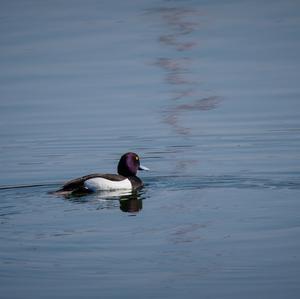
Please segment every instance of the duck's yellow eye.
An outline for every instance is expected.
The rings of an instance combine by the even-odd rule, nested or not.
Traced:
[[[137,159],[135,160],[139,160],[139,157],[138,156],[134,157]]]

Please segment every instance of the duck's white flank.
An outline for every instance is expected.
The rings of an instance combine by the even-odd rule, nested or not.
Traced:
[[[127,179],[120,181],[111,181],[107,179],[98,177],[99,178],[95,178],[89,179],[84,182],[84,186],[88,189],[94,192],[104,190],[102,191],[115,190],[131,190],[132,186],[131,182]]]

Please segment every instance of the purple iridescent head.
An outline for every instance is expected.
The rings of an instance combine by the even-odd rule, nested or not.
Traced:
[[[138,155],[132,152],[128,152],[121,157],[118,166],[118,174],[119,174],[126,177],[135,176],[138,170],[150,170],[140,164],[140,159]]]

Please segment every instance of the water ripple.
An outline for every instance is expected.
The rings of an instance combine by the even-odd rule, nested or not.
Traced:
[[[155,177],[147,179],[146,183],[147,187],[154,186],[154,188],[163,188],[180,190],[195,189],[218,188],[228,188],[243,189],[247,188],[256,189],[266,188],[275,189],[300,189],[300,183],[299,176],[295,177],[286,178],[272,177],[257,177],[253,176],[233,175],[211,175],[207,176],[187,176],[183,177],[179,176],[163,176]]]

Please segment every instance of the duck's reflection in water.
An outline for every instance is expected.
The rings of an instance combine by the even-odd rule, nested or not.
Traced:
[[[120,204],[120,210],[124,212],[131,213],[138,213],[141,209],[142,211],[143,204],[143,200],[139,193],[137,192],[133,192],[131,195],[121,196],[119,200]]]
[[[92,203],[97,204],[97,210],[112,209],[119,208],[123,212],[129,213],[131,214],[135,214],[142,210],[143,206],[143,200],[145,199],[145,195],[143,190],[130,191],[126,190],[115,190],[111,191],[103,191],[87,195],[83,195],[79,194],[71,196],[65,197],[67,199],[75,203]]]

